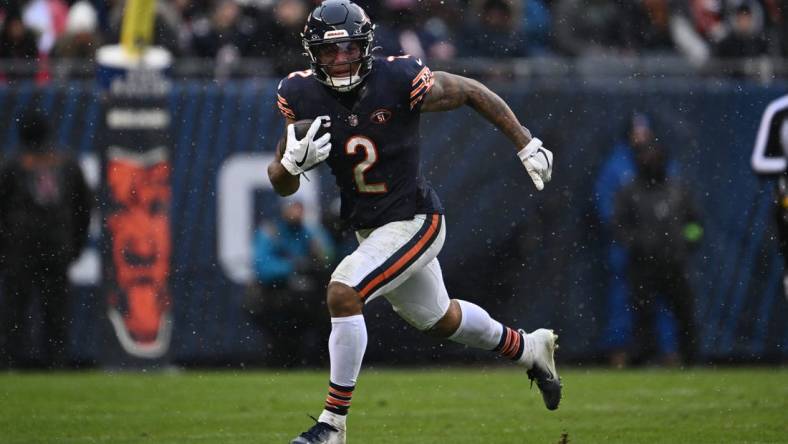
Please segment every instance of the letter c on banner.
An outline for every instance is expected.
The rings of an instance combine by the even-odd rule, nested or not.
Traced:
[[[786,155],[788,155],[788,143],[785,125],[788,120],[788,94],[771,102],[765,110],[760,123],[755,144],[751,158],[751,165],[754,171],[759,174],[780,174],[786,170]]]

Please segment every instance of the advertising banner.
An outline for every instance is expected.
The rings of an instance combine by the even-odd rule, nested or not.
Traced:
[[[129,58],[120,46],[101,48],[98,59],[101,65],[98,79],[105,92],[103,96],[103,128],[100,149],[103,168],[102,183],[104,234],[104,281],[102,287],[105,291],[108,318],[120,346],[128,356],[143,359],[162,359],[169,350],[172,329],[170,277],[172,250],[170,215],[171,199],[170,130],[171,114],[166,102],[171,86],[163,73],[168,65],[167,56],[157,59]],[[115,358],[123,354],[108,353]]]

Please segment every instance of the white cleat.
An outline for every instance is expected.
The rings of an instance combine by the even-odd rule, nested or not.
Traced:
[[[519,330],[520,334],[528,337],[532,342],[533,346],[532,359],[533,364],[527,373],[532,385],[535,380],[537,385],[542,395],[546,408],[550,410],[554,410],[558,408],[562,394],[562,384],[555,367],[554,356],[555,349],[558,348],[557,341],[558,337],[551,329],[538,329],[527,335],[523,330]]]
[[[324,422],[316,422],[310,429],[292,440],[290,444],[346,444],[346,434],[344,429],[340,429]]]

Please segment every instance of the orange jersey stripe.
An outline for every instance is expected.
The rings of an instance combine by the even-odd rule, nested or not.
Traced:
[[[413,109],[423,98],[426,93],[429,92],[434,83],[434,76],[428,67],[424,67],[414,79],[411,84],[415,87],[410,94],[411,99],[410,108]]]
[[[293,111],[280,105],[278,105],[280,112],[285,116],[291,119],[295,120],[295,115]]]
[[[409,250],[398,260],[387,269],[372,280],[363,288],[359,292],[362,299],[367,297],[369,291],[386,278],[394,274],[398,271],[414,256],[422,251],[423,247],[431,239],[437,228],[440,216],[437,214],[432,214],[432,223],[423,237]]]
[[[291,119],[295,119],[295,115],[293,111],[290,107],[286,99],[277,93],[277,105],[281,113],[286,117]]]
[[[512,330],[507,328],[506,331],[506,340],[503,344],[503,349],[500,350],[505,352],[505,351],[509,349],[512,345]]]
[[[513,356],[517,351],[519,347],[520,342],[519,333],[513,330],[512,331],[512,337],[511,348],[508,352],[507,354],[511,356]]]
[[[510,329],[507,336],[506,344],[502,350],[502,354],[509,356],[515,353],[519,346],[517,338],[518,333]]]
[[[347,401],[342,401],[334,398],[328,397],[326,400],[326,404],[330,404],[331,405],[340,407],[349,406],[351,402]]]
[[[434,78],[430,72],[429,78],[428,76],[425,80],[416,85],[415,86],[410,95],[412,97],[414,96],[421,90],[425,87],[426,87],[428,91],[432,86],[434,83]]]
[[[512,331],[511,329],[507,329],[507,334],[503,348],[501,350],[501,354],[506,355],[509,353],[514,341],[513,340]]]
[[[427,83],[422,83],[413,89],[410,95],[411,99],[412,98],[425,90],[423,89],[426,88],[430,85]]]
[[[410,102],[410,108],[412,109],[423,99],[427,92],[429,92],[432,86],[432,82],[426,87],[428,88],[424,90],[416,97]]]
[[[329,393],[334,394],[340,396],[348,397],[352,397],[352,392],[347,391],[343,391],[337,390],[332,387],[329,388]]]
[[[414,86],[421,80],[424,75],[428,75],[432,73],[431,72],[429,68],[425,66],[414,78],[412,81],[412,85]]]

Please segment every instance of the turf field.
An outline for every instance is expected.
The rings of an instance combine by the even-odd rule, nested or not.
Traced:
[[[348,443],[465,443],[484,444],[507,443],[788,443],[788,369],[740,369],[677,371],[630,371],[584,370],[564,371],[565,395],[559,411],[547,412],[535,387],[530,391],[524,374],[513,369],[365,370],[353,401],[349,423]],[[326,372],[248,371],[133,373],[0,373],[0,443],[284,443],[310,424],[307,414],[317,415],[324,399],[327,377]]]

